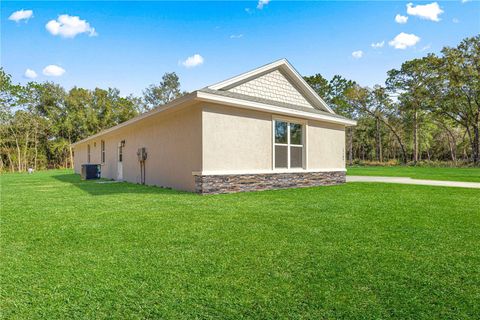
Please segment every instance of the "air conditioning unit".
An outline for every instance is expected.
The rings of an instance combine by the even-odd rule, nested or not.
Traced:
[[[138,160],[139,161],[145,161],[147,158],[147,152],[145,147],[141,147],[143,148],[139,148],[137,152]]]
[[[101,166],[98,164],[82,164],[81,169],[81,178],[82,180],[99,179],[101,176]]]

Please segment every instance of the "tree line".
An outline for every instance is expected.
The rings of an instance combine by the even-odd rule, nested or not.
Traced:
[[[128,120],[139,114],[166,103],[184,94],[180,89],[179,77],[174,73],[166,73],[159,84],[150,86],[144,90],[143,97],[128,96],[122,97],[119,90],[114,88],[103,89],[97,88],[93,90],[75,87],[67,91],[59,85],[51,82],[40,83],[30,82],[25,85],[14,84],[9,74],[0,68],[0,171],[25,171],[29,168],[37,169],[54,168],[73,168],[73,152],[71,144],[106,129]]]
[[[479,139],[480,117],[480,35],[462,40],[458,46],[443,48],[440,55],[429,54],[425,57],[404,62],[400,68],[388,71],[385,84],[372,87],[362,87],[356,82],[338,75],[327,81],[321,74],[305,77],[306,82],[339,114],[357,120],[358,126],[347,129],[347,159],[350,164],[361,162],[417,164],[424,161],[448,162],[454,165],[480,165]],[[166,73],[158,84],[149,85],[140,97],[130,96],[122,97],[118,89],[112,88],[91,90],[77,87],[67,90],[57,84],[49,82],[42,83],[30,82],[25,85],[13,83],[10,75],[0,68],[0,171],[24,171],[30,168],[37,169],[73,167],[73,153],[71,144],[100,131],[123,122],[139,114],[166,103],[185,94],[180,88],[180,82],[176,73]]]
[[[337,113],[358,120],[358,126],[347,129],[347,159],[350,164],[357,162],[385,162],[417,164],[422,161],[431,162],[438,161],[458,165],[479,165],[480,161],[479,141],[480,115],[480,35],[462,40],[456,47],[443,47],[440,55],[430,54],[424,57],[404,62],[400,68],[388,71],[385,84],[371,87],[363,87],[354,81],[335,75],[330,81],[318,74],[304,78],[315,91],[329,103]]]

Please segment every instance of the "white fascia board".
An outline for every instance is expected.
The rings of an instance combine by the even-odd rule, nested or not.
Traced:
[[[335,113],[328,105],[311,87],[300,74],[285,58],[284,62],[285,61],[284,65],[293,75],[293,80],[297,82],[297,85],[306,89],[312,99],[313,99],[331,113],[335,115]]]
[[[274,106],[257,102],[248,101],[229,97],[221,96],[209,93],[201,92],[197,92],[197,100],[222,104],[253,110],[273,113],[283,115],[306,119],[321,121],[349,126],[355,126],[357,122],[353,120],[345,119],[341,119],[333,116],[318,114],[297,110]]]
[[[72,147],[79,144],[86,142],[112,132],[124,127],[132,124],[154,115],[165,112],[186,102],[195,99],[197,95],[196,91],[181,97],[170,102],[165,105],[158,107],[147,112],[139,115],[131,119],[119,124],[115,126],[104,130],[98,133],[76,142],[71,145]]]

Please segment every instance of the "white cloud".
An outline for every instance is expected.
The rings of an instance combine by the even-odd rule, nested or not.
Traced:
[[[21,9],[23,10],[16,11],[11,14],[8,19],[13,21],[18,22],[21,20],[24,20],[29,21],[27,20],[33,17],[33,11],[31,10],[25,10]]]
[[[263,10],[263,7],[269,4],[270,0],[259,0],[257,5],[257,9],[261,10],[262,8]]]
[[[402,32],[396,36],[393,40],[389,41],[389,45],[395,48],[396,49],[405,49],[408,47],[413,46],[419,42],[421,38],[413,34],[409,34]]]
[[[384,47],[385,41],[380,41],[382,42],[373,43],[372,42],[371,47],[375,49]]]
[[[193,54],[195,55],[189,57],[184,61],[180,63],[184,66],[184,67],[189,68],[195,67],[200,65],[203,64],[204,60],[204,58],[199,54]]]
[[[36,72],[34,70],[27,68],[24,73],[24,77],[29,79],[33,79],[37,77],[38,76]]]
[[[419,18],[438,22],[439,21],[440,21],[439,15],[443,13],[444,12],[440,7],[437,2],[433,2],[433,3],[423,5],[419,5],[413,6],[413,4],[408,2],[407,7],[407,14],[414,16],[418,16]]]
[[[352,52],[352,57],[356,59],[359,59],[363,57],[363,51],[359,50],[357,51]]]
[[[472,1],[470,0],[461,0],[461,3],[466,3]]]
[[[457,24],[458,23],[461,21],[457,18],[454,18],[453,17],[452,22]]]
[[[243,37],[243,34],[232,34],[231,36],[230,34],[230,39],[238,39]]]
[[[90,36],[96,36],[97,34],[95,28],[91,27],[89,23],[85,20],[81,20],[78,16],[71,16],[67,14],[63,14],[58,17],[57,20],[52,20],[47,23],[45,27],[52,35],[58,35],[65,38],[73,38],[77,35],[82,33],[86,33]]]
[[[62,68],[60,66],[54,65],[48,65],[43,69],[42,73],[47,76],[56,76],[54,77],[62,76],[66,71]]]
[[[406,16],[402,16],[404,15],[397,14],[395,17],[395,22],[400,24],[404,24],[407,23],[408,19],[408,17]]]

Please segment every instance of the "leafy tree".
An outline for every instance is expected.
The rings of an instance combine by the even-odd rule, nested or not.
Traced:
[[[181,91],[180,87],[180,83],[178,75],[174,72],[170,73],[165,73],[162,78],[162,81],[157,85],[153,84],[143,91],[143,98],[145,110],[150,110],[154,108],[168,103],[169,102],[186,94],[186,91]]]
[[[465,39],[455,48],[446,47],[442,51],[443,57],[440,58],[432,73],[433,74],[430,88],[437,103],[433,107],[434,111],[454,121],[465,128],[471,147],[471,151],[472,161],[477,165],[480,161],[480,139],[479,135],[480,119],[480,35]]]
[[[397,70],[390,70],[387,75],[386,87],[378,86],[371,88],[361,87],[353,81],[338,75],[329,80],[318,74],[304,78],[336,113],[357,120],[359,125],[346,130],[348,162],[353,163],[354,159],[368,161],[409,160],[419,161],[425,159],[479,164],[480,72],[480,35],[464,39],[457,47],[445,47],[438,56],[430,54],[422,58],[407,61]],[[178,76],[174,73],[166,73],[159,84],[148,87],[142,97],[128,96],[123,98],[116,88],[90,90],[76,87],[67,91],[57,84],[49,82],[42,83],[30,82],[25,85],[15,84],[7,73],[0,67],[0,170],[22,171],[30,167],[38,168],[71,167],[73,163],[71,144],[93,134],[128,120],[141,112],[166,103],[182,95]]]
[[[305,76],[304,79],[312,88],[325,102],[329,104],[331,102],[330,100],[331,90],[330,85],[328,80],[324,78],[321,74],[318,73],[312,76]]]
[[[389,115],[392,118],[395,114],[395,110],[394,106],[386,93],[384,88],[380,87],[376,87],[372,90],[356,85],[354,87],[347,89],[346,96],[349,102],[359,113],[363,113],[386,125],[388,128],[394,135],[401,148],[403,161],[406,162],[407,157],[405,145],[399,131],[388,119]],[[380,141],[377,140],[377,157],[380,156],[380,151],[378,150]],[[375,125],[378,126],[378,122],[376,120]],[[379,134],[379,130],[375,130],[377,134]]]
[[[316,74],[313,76],[304,77],[305,80],[324,101],[337,113],[344,116],[356,119],[355,111],[351,106],[346,99],[345,94],[347,90],[355,86],[355,82],[351,80],[348,80],[339,75],[336,75],[329,81],[320,74]],[[353,163],[353,137],[355,128],[350,126],[347,130],[347,154],[350,165]]]
[[[405,112],[411,116],[412,120],[413,144],[413,160],[416,164],[419,159],[419,131],[430,102],[427,83],[429,78],[429,57],[421,59],[414,59],[403,63],[399,70],[393,69],[387,72],[388,76],[386,82],[388,89],[397,94],[400,102],[399,106]]]

